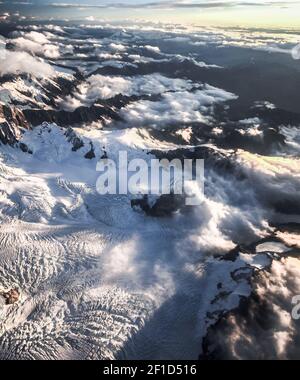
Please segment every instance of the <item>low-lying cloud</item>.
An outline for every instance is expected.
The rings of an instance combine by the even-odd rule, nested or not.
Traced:
[[[77,92],[73,96],[69,96],[61,102],[61,107],[67,110],[71,110],[81,105],[92,105],[97,99],[108,99],[120,94],[129,96],[136,95],[147,95],[160,94],[169,91],[177,91],[190,90],[198,85],[188,80],[168,78],[159,74],[151,74],[153,75],[137,76],[128,78],[119,76],[112,76],[94,75],[88,78],[86,82],[77,87]]]
[[[213,104],[230,100],[235,99],[236,96],[223,90],[215,88],[207,85],[204,90],[197,90],[193,92],[185,91],[171,92],[163,94],[161,101],[154,101],[142,100],[131,104],[125,107],[121,111],[121,115],[126,122],[133,126],[149,126],[158,127],[167,126],[176,123],[180,123],[207,122],[206,114],[208,113],[209,109]]]
[[[12,39],[10,41],[15,47],[17,50],[26,51],[30,53],[43,56],[47,58],[54,59],[58,58],[60,55],[59,46],[51,43],[47,37],[42,33],[32,31],[27,33],[22,32],[20,36]]]
[[[40,78],[50,77],[55,75],[54,69],[47,63],[30,55],[29,53],[25,52],[17,52],[7,51],[2,49],[0,53],[0,75],[11,74],[30,74]]]

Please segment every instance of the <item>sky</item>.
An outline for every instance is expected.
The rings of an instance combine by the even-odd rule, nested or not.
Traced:
[[[300,0],[296,1],[264,0],[26,0],[10,2],[5,0],[2,4],[1,9],[12,6],[23,12],[31,13],[37,16],[61,18],[84,18],[88,17],[98,19],[118,20],[119,19],[138,19],[201,25],[225,26],[269,27],[300,28]]]

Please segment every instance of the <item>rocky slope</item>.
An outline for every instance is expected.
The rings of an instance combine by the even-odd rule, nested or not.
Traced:
[[[9,145],[13,146],[17,143],[20,138],[22,131],[29,129],[29,124],[26,117],[22,111],[15,107],[3,105],[0,104],[0,142],[5,145]]]

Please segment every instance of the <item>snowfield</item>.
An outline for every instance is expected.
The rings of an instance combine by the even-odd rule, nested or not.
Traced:
[[[204,253],[216,245],[215,241],[196,242],[192,237],[200,227],[197,215],[189,216],[178,215],[170,219],[153,219],[134,211],[127,196],[99,196],[94,189],[97,176],[95,162],[83,158],[84,151],[72,152],[62,129],[54,125],[45,125],[23,135],[23,140],[33,152],[32,156],[9,147],[1,151],[1,231],[0,235],[1,257],[1,284],[3,288],[20,287],[22,296],[19,303],[10,307],[1,306],[1,358],[37,359],[54,358],[74,359],[153,358],[197,358],[201,349],[200,341],[210,323],[214,321],[220,312],[237,306],[241,295],[249,295],[251,291],[247,278],[262,256],[257,254],[250,260],[242,254],[233,262],[220,260]],[[129,156],[137,156],[135,148],[149,149],[159,143],[140,138],[140,131],[132,130],[107,132],[86,132],[100,152],[103,143],[110,158],[122,148],[128,150]],[[249,274],[235,281],[230,274],[239,271]],[[227,295],[219,298],[218,282],[222,284],[222,291]],[[214,316],[207,319],[208,310]],[[148,156],[141,149],[139,155]],[[225,249],[231,243],[224,241]],[[267,260],[262,263],[262,267],[269,264]]]

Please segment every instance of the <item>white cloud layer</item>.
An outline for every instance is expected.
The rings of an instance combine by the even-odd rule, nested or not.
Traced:
[[[73,96],[69,96],[61,102],[61,108],[68,110],[72,110],[81,105],[91,105],[98,99],[108,99],[120,94],[130,96],[135,95],[160,94],[169,91],[176,91],[189,90],[198,85],[188,80],[169,78],[156,73],[151,75],[129,77],[94,75],[88,78],[86,82],[77,87],[77,92]]]
[[[53,68],[47,63],[43,61],[32,56],[26,52],[15,52],[7,51],[2,49],[0,53],[0,75],[11,74],[30,74],[41,78],[54,76],[55,72]]]
[[[59,46],[51,43],[47,37],[42,33],[33,31],[26,33],[22,32],[20,37],[13,38],[10,42],[14,44],[18,50],[26,51],[33,54],[42,55],[47,58],[54,59],[59,58],[60,54]]]
[[[192,92],[186,91],[170,92],[162,95],[162,100],[158,101],[154,101],[143,100],[130,104],[121,110],[121,115],[127,123],[133,126],[143,126],[150,125],[155,127],[159,127],[178,122],[184,123],[201,122],[207,121],[205,114],[209,112],[209,107],[216,103],[231,100],[236,98],[236,96],[223,90],[206,85],[205,89]]]

